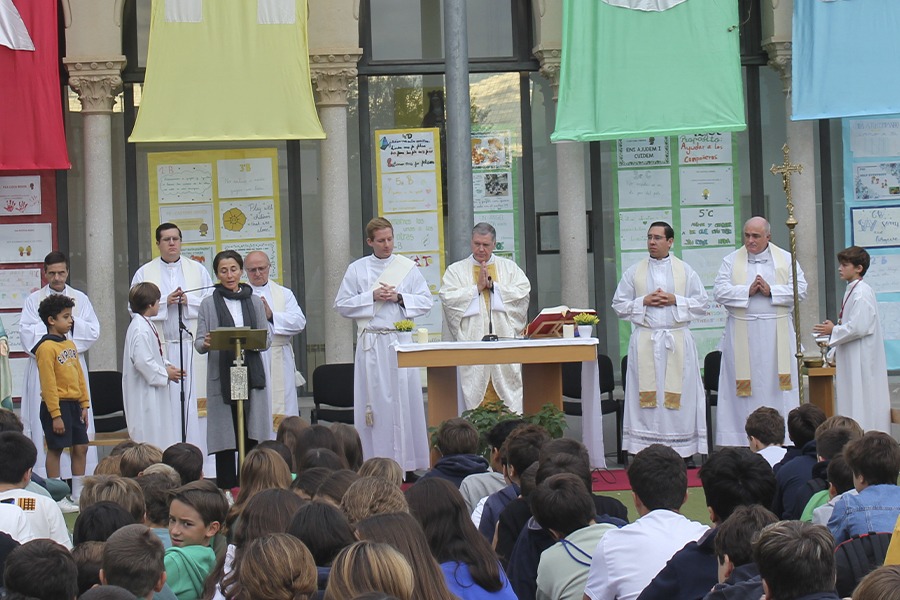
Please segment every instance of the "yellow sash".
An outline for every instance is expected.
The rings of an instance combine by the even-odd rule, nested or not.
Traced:
[[[752,395],[751,374],[751,360],[749,342],[747,309],[743,308],[733,308],[733,350],[735,358],[736,395],[746,397]],[[792,390],[789,317],[791,308],[784,306],[775,306],[776,318],[776,340],[779,386],[782,391]],[[775,269],[776,285],[787,285],[790,277],[790,266],[785,260],[782,250],[770,242],[769,247]],[[731,280],[733,285],[747,285],[748,253],[745,247],[741,247],[737,252],[733,263]]]
[[[488,274],[493,282],[498,282],[496,265],[493,262],[487,265]],[[482,292],[482,296],[487,310],[490,311],[491,307],[490,289],[486,288]],[[477,286],[480,275],[481,265],[477,263],[473,265],[473,278]]]
[[[664,398],[664,408],[680,410],[683,384],[684,350],[685,341],[683,327],[654,330],[644,327],[639,327],[637,344],[639,397],[641,408],[657,408],[657,398],[656,369],[654,350],[654,343],[664,343],[667,350]],[[645,296],[649,293],[648,286],[649,258],[638,263],[634,276],[635,297]],[[686,274],[683,262],[674,256],[669,256],[673,275],[675,295],[686,296]]]

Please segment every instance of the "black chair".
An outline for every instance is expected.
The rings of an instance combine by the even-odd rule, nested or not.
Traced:
[[[312,377],[314,407],[311,412],[311,423],[316,424],[320,420],[350,424],[354,425],[354,363],[333,363],[321,365],[315,368]]]
[[[624,413],[624,400],[612,398],[615,387],[612,362],[608,356],[598,353],[599,381],[599,386],[601,397],[601,415],[615,414],[617,431],[617,458],[619,462],[624,464],[622,445],[622,436]],[[566,400],[569,398],[581,398],[581,363],[562,363],[563,395],[563,410],[566,415],[573,416],[583,416],[581,401]],[[603,395],[608,395],[604,400]]]
[[[87,375],[90,389],[90,398],[94,421],[95,431],[95,439],[90,445],[113,446],[129,439],[125,414],[122,381],[122,374],[117,371],[92,371]]]
[[[706,403],[706,421],[708,441],[708,452],[712,455],[714,448],[714,434],[712,422],[712,407],[717,406],[719,381],[722,352],[717,350],[707,354],[704,359],[704,364],[703,383],[705,391]]]

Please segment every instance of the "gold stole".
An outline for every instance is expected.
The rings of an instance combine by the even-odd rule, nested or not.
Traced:
[[[733,350],[735,358],[736,394],[740,397],[752,396],[751,375],[751,364],[747,318],[747,310],[743,308],[733,308]],[[779,386],[782,391],[792,390],[789,317],[790,307],[775,306],[776,318],[776,339]],[[790,267],[786,262],[782,250],[770,242],[769,247],[775,270],[776,285],[784,285],[788,283],[790,275]],[[733,285],[747,285],[748,253],[745,247],[741,247],[737,252],[733,263],[731,280]]]
[[[657,404],[656,368],[654,352],[654,335],[662,334],[673,338],[673,348],[667,353],[664,398],[664,407],[675,410],[680,409],[683,384],[684,346],[684,333],[682,328],[666,331],[657,329],[658,333],[645,327],[639,327],[637,340],[639,400],[641,408],[655,408]],[[649,291],[647,285],[649,270],[649,259],[644,259],[638,263],[634,276],[635,297],[646,296]],[[686,296],[686,274],[683,262],[671,254],[670,261],[673,275],[675,295]]]
[[[493,402],[502,402],[492,383],[489,375],[488,383],[482,404],[487,404]],[[486,287],[481,293],[487,311],[490,312],[492,307],[491,291]],[[490,263],[486,266],[489,276],[494,283],[498,283],[496,263]],[[477,285],[480,275],[481,265],[477,263],[473,265],[473,281]]]

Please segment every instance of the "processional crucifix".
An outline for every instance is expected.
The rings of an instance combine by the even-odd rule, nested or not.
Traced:
[[[793,286],[793,317],[796,340],[796,351],[795,356],[797,361],[799,394],[800,403],[804,403],[804,387],[802,383],[803,354],[801,348],[801,338],[799,314],[798,265],[796,254],[796,237],[795,228],[798,223],[793,212],[794,208],[792,198],[791,175],[802,173],[803,164],[791,164],[789,158],[790,148],[786,142],[782,148],[784,158],[782,165],[772,165],[770,172],[774,175],[780,175],[782,179],[782,184],[786,197],[788,216],[786,223],[789,230]]]

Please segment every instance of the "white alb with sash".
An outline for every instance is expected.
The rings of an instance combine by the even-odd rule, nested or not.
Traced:
[[[384,284],[397,288],[409,273],[416,266],[414,261],[402,255],[397,254],[393,254],[394,259],[391,261],[381,274],[373,283],[368,291],[373,292]],[[373,312],[371,317],[359,318],[355,319],[357,326],[357,335],[362,336],[366,331],[370,322],[383,306],[385,301],[375,301]]]

